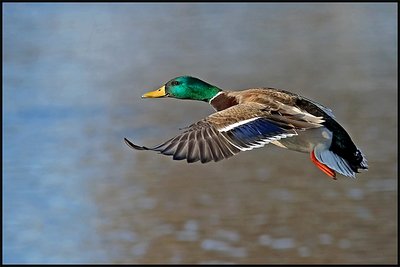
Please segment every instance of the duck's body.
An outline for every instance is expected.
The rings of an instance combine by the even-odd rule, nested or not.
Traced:
[[[209,102],[217,112],[186,128],[182,133],[159,145],[151,148],[136,145],[125,139],[128,145],[134,149],[157,151],[165,155],[170,155],[176,160],[186,159],[189,163],[199,161],[205,163],[212,160],[217,161],[230,157],[240,152],[261,147],[269,143],[292,150],[309,153],[313,163],[328,175],[335,178],[335,171],[347,176],[355,177],[359,169],[368,169],[365,157],[355,145],[345,130],[335,121],[331,110],[311,100],[287,91],[270,88],[257,88],[240,91],[225,91],[192,77],[185,76],[173,79],[158,90],[146,94],[142,97],[156,97],[171,96],[176,98],[200,100]]]

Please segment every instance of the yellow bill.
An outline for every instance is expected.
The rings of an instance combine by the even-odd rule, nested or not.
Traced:
[[[166,96],[165,87],[166,86],[163,86],[158,89],[154,91],[148,92],[142,95],[142,98],[155,98],[162,97]]]

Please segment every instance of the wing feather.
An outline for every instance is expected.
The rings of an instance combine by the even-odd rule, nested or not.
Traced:
[[[310,128],[320,127],[320,118],[309,114],[296,114],[297,109],[290,109],[285,113],[285,105],[280,105],[279,115],[265,105],[257,103],[246,103],[239,104],[213,114],[185,128],[183,132],[165,142],[153,147],[138,146],[126,139],[125,140],[130,147],[137,150],[149,150],[156,151],[165,155],[172,156],[174,160],[181,160],[185,159],[190,163],[198,161],[205,163],[211,161],[219,161],[230,157],[242,151],[249,150],[261,147],[273,141],[297,135],[297,131],[304,130]]]
[[[188,138],[188,144],[187,151],[188,149],[187,156],[187,162],[191,163],[194,162],[198,161],[200,159],[199,157],[199,153],[198,146],[196,142],[195,136],[195,132],[190,132]]]

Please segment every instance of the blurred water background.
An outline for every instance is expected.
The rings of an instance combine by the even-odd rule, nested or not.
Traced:
[[[357,4],[201,3],[50,4],[6,3],[3,9],[3,263],[397,263],[397,141],[397,4]],[[144,145],[153,145],[174,136],[180,129],[214,112],[206,103],[168,99],[143,100],[139,97],[145,92],[155,89],[170,79],[181,75],[193,75],[225,89],[236,90],[253,87],[268,86],[290,90],[315,100],[333,109],[337,118],[367,156],[370,170],[353,179],[340,176],[337,181],[330,180],[310,162],[308,155],[285,150],[274,146],[243,153],[223,162],[191,165],[157,154],[130,150],[123,142],[124,136]]]

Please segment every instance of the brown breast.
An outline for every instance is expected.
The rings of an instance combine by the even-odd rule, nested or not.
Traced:
[[[228,92],[220,92],[217,96],[210,101],[210,103],[213,107],[215,110],[220,111],[226,109],[239,103],[236,97],[234,96],[230,96]]]

